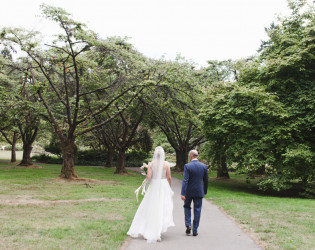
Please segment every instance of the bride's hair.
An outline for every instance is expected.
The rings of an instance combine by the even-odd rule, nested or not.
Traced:
[[[165,155],[164,150],[161,146],[157,146],[155,149],[154,156],[156,156],[156,158],[161,158],[162,155]],[[154,160],[154,157],[153,158]]]
[[[162,175],[165,158],[165,154],[164,150],[161,146],[157,146],[159,147],[156,147],[154,153],[152,161],[152,168],[153,174],[156,179],[161,179]]]

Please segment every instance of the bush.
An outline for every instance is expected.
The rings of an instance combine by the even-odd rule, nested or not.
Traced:
[[[85,151],[78,151],[75,157],[75,165],[84,165],[103,166],[107,160],[107,153],[98,151],[87,150]],[[126,167],[139,167],[143,164],[144,160],[148,158],[150,154],[142,151],[130,151],[126,153]],[[62,164],[62,157],[57,157],[45,154],[41,154],[39,155],[32,156],[32,160],[37,162],[53,164]],[[114,153],[113,161],[113,165],[115,165],[117,158],[117,153]]]
[[[105,162],[107,161],[107,157],[108,157],[106,152],[89,150],[84,150],[86,151],[78,151],[75,158],[75,164],[78,165],[89,165],[100,166],[104,166]],[[113,161],[116,161],[117,157],[117,155],[115,152],[114,154]]]
[[[31,158],[32,160],[33,161],[43,163],[56,164],[60,164],[62,163],[62,159],[60,158],[56,158],[56,157],[45,154],[38,154],[40,155],[35,155]]]
[[[257,184],[257,185],[260,190],[267,191],[275,191],[279,192],[283,190],[287,190],[291,188],[293,186],[287,180],[279,178],[273,176],[269,176],[260,180]]]
[[[146,159],[150,156],[150,153],[141,151],[130,151],[126,153],[126,166],[129,167],[141,167]]]
[[[77,165],[87,165],[104,166],[105,162],[107,161],[107,157],[108,157],[106,152],[103,152],[88,150],[84,151],[80,151],[76,154],[75,163]],[[142,151],[138,151],[132,150],[134,151],[128,151],[126,154],[126,166],[129,167],[140,167],[143,163],[146,158],[148,158],[149,155],[150,154]],[[114,153],[113,160],[113,165],[115,165],[117,160],[117,153]]]
[[[46,145],[44,146],[44,150],[47,152],[60,156],[61,156],[61,152],[60,145],[54,144],[50,143],[52,144]]]
[[[81,161],[85,161],[89,162],[96,161],[106,161],[107,157],[106,153],[98,151],[87,150],[85,151],[78,151],[76,155],[76,160],[80,162]]]
[[[52,137],[49,144],[44,146],[45,151],[59,156],[60,158],[61,156],[61,144],[59,139],[55,133],[52,133]]]
[[[79,151],[75,156],[75,160],[74,158],[75,165],[88,165],[103,166],[107,159],[107,154],[103,152],[93,151],[87,150],[89,151]],[[32,157],[32,160],[37,162],[55,164],[61,164],[62,162],[62,157],[57,157],[45,154],[39,154],[41,155],[36,155]],[[114,159],[115,161],[115,156]]]

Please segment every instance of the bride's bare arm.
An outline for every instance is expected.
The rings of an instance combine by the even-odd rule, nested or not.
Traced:
[[[146,179],[149,180],[151,179],[152,175],[151,161],[148,166],[147,171]]]
[[[167,162],[167,165],[166,176],[170,186],[171,186],[171,175],[170,166]]]

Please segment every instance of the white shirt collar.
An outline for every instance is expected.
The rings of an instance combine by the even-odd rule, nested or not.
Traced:
[[[198,162],[198,159],[196,158],[195,158],[190,161],[194,161],[197,160]]]

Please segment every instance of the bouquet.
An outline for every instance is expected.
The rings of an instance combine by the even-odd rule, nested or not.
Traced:
[[[142,163],[144,164],[139,168],[142,170],[141,173],[143,175],[147,175],[148,165],[146,163]]]
[[[138,203],[138,195],[140,190],[142,189],[142,190],[141,194],[144,195],[146,191],[146,187],[147,179],[143,179],[145,180],[142,182],[141,186],[136,189],[135,192],[137,201]],[[146,175],[147,174],[148,166],[146,163],[142,163],[144,164],[139,168],[142,170],[141,173],[142,175]]]

